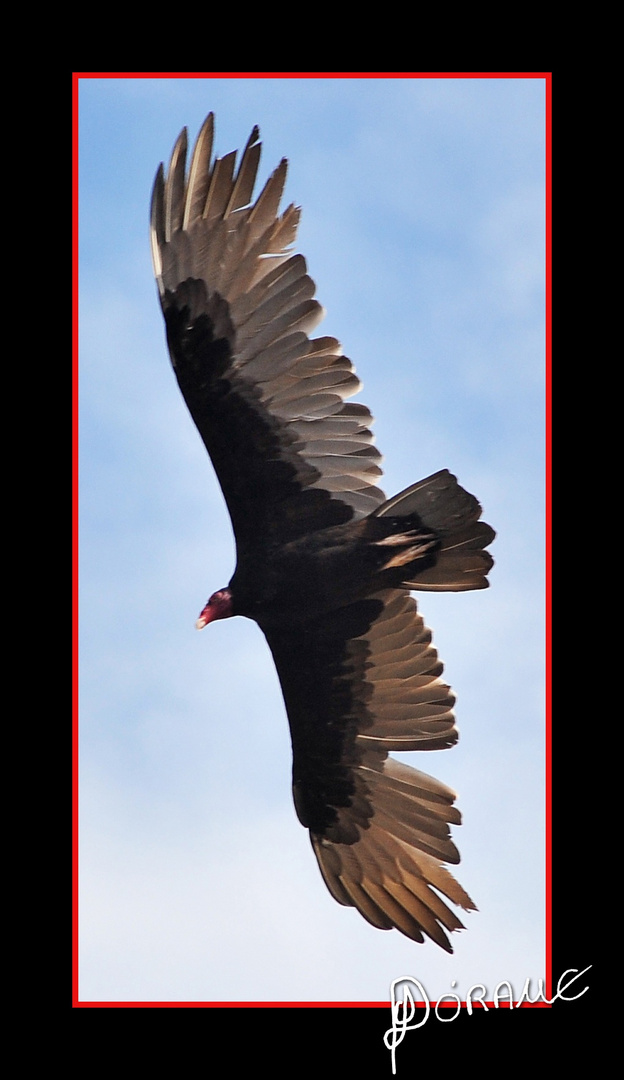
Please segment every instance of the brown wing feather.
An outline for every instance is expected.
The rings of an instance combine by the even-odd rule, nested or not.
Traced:
[[[255,203],[250,206],[260,155],[257,127],[253,130],[236,171],[234,152],[211,163],[214,123],[211,113],[201,129],[186,177],[187,135],[183,130],[175,145],[166,177],[162,165],[157,174],[152,197],[151,228],[154,269],[168,329],[169,345],[180,386],[213,461],[230,510],[237,539],[245,538],[252,495],[272,493],[273,519],[253,524],[256,540],[264,528],[279,533],[287,519],[290,538],[296,530],[295,504],[299,493],[305,504],[299,517],[302,531],[363,517],[384,501],[377,485],[380,455],[372,444],[370,411],[361,405],[355,410],[344,402],[361,388],[352,366],[334,337],[308,338],[324,315],[303,257],[286,250],[295,239],[300,210],[290,205],[280,217],[279,208],[288,166],[284,159],[267,181]],[[246,481],[241,475],[253,457],[257,459]],[[258,477],[261,459],[265,461],[265,476]],[[236,435],[236,453],[227,450]]]
[[[389,750],[440,749],[453,745],[458,736],[452,709],[454,697],[441,677],[442,665],[414,601],[404,590],[385,590],[324,620],[283,631],[265,631],[279,673],[290,722],[294,754],[293,787],[298,816],[310,830],[313,849],[329,891],[340,903],[356,907],[369,922],[382,929],[395,928],[419,942],[425,933],[447,951],[452,951],[446,932],[463,926],[439,894],[466,910],[475,909],[472,900],[442,864],[460,861],[448,825],[461,823],[453,792],[437,780],[388,757]]]

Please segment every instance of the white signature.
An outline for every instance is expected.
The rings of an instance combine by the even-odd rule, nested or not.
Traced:
[[[423,1026],[429,1018],[431,1006],[426,990],[418,979],[408,976],[403,976],[391,982],[391,1001],[392,1027],[384,1034],[384,1043],[391,1052],[392,1073],[396,1075],[396,1048],[403,1040],[407,1031],[415,1030]],[[536,998],[530,998],[530,978],[526,979],[522,993],[516,1003],[512,985],[506,981],[497,984],[493,996],[494,1008],[499,1008],[501,1000],[506,1001],[510,1008],[519,1008],[525,1001],[531,1005],[539,1001],[550,1004],[557,1000],[572,1001],[582,997],[588,986],[573,996],[565,996],[565,991],[592,967],[590,965],[581,971],[569,969],[560,977],[554,997],[549,999],[544,996],[543,980],[539,978]],[[463,1004],[456,994],[443,995],[435,1005],[435,1016],[442,1022],[450,1022],[458,1016]],[[490,1010],[483,997],[488,993],[484,984],[475,984],[469,988],[465,1000],[468,1015],[472,1015],[474,1005],[479,1004],[486,1011]],[[416,987],[424,1003],[424,1014],[418,1022],[412,1023],[417,1008],[412,988]],[[449,1001],[455,1004],[455,1010],[451,1016],[440,1016],[439,1006]],[[398,994],[400,988],[403,995],[399,1000]],[[564,983],[568,974],[573,976]],[[454,980],[451,985],[456,985]]]

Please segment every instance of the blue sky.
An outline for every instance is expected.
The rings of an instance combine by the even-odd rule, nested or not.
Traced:
[[[544,79],[92,79],[79,81],[80,208],[81,998],[85,1000],[388,1000],[390,980],[407,973],[421,980],[431,998],[481,982],[488,986],[544,976]],[[218,155],[243,147],[255,122],[263,139],[260,183],[285,155],[290,163],[285,201],[304,207],[296,249],[304,254],[327,316],[318,333],[338,336],[365,386],[359,398],[372,408],[388,495],[445,466],[484,504],[484,518],[497,530],[490,590],[475,594],[420,595],[419,603],[456,695],[460,743],[452,750],[404,757],[456,789],[465,824],[454,833],[463,858],[456,875],[480,908],[453,939],[455,954],[377,930],[330,898],[291,803],[289,732],[277,680],[263,635],[251,622],[237,618],[196,633],[193,622],[209,594],[227,583],[233,571],[233,540],[222,494],[171,373],[149,255],[148,216],[152,178],[184,124],[193,138],[208,111],[215,111]]]

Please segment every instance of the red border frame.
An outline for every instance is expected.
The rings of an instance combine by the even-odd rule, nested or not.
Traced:
[[[545,420],[546,440],[546,602],[545,609],[546,631],[545,669],[546,681],[545,767],[546,775],[545,817],[546,829],[545,869],[546,931],[546,998],[552,997],[552,685],[552,423],[552,72],[209,72],[72,72],[72,212],[73,390],[72,402],[73,468],[73,604],[73,743],[73,807],[72,816],[73,838],[73,906],[72,1007],[77,1008],[223,1008],[227,1009],[262,1008],[389,1008],[391,1002],[249,1002],[81,1001],[78,996],[78,923],[79,913],[78,880],[78,569],[78,292],[78,96],[80,80],[94,78],[359,78],[506,78],[544,79],[546,92],[545,125],[546,170],[546,284],[545,307],[546,370]],[[521,1008],[538,1008],[551,1007],[548,1002],[522,1003]]]
[[[546,955],[546,978],[547,996],[551,998],[553,973],[552,968],[552,75],[547,75],[546,80],[545,138],[545,192],[546,198],[545,215],[545,452],[545,665],[545,799],[546,843],[545,847]]]

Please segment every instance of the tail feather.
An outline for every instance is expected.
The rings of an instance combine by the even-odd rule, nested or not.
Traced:
[[[419,525],[436,533],[440,543],[434,564],[422,569],[416,563],[402,583],[406,587],[424,591],[463,591],[488,588],[487,574],[493,564],[492,556],[484,550],[494,539],[495,531],[480,519],[481,507],[477,499],[458,484],[456,478],[447,469],[441,471],[411,486],[385,502],[375,510],[371,516],[416,519]],[[397,557],[392,565],[399,565]]]

